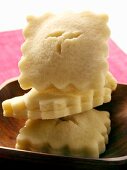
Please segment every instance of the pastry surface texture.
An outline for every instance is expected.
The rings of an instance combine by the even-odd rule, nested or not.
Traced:
[[[18,78],[19,85],[23,90],[27,90],[24,95],[8,99],[2,102],[3,116],[8,117],[13,117],[17,119],[25,119],[26,121],[24,126],[19,130],[19,134],[17,134],[15,148],[20,149],[55,154],[77,156],[92,158],[99,158],[102,153],[106,151],[106,145],[108,142],[111,126],[110,113],[106,111],[98,111],[100,106],[111,101],[112,96],[112,92],[116,90],[117,82],[114,76],[110,73],[108,61],[108,42],[110,35],[110,30],[108,26],[108,16],[105,14],[97,14],[89,11],[83,12],[67,12],[58,14],[46,13],[41,16],[28,16],[27,19],[28,22],[26,27],[24,28],[23,33],[25,40],[21,47],[22,56],[18,64],[20,74]]]
[[[22,57],[19,63],[20,74],[19,78],[19,82],[22,88],[25,89],[35,88],[39,91],[46,88],[51,85],[53,85],[58,89],[63,89],[70,85],[74,85],[78,90],[87,89],[95,89],[104,87],[106,72],[107,74],[108,68],[107,56],[108,54],[108,40],[110,33],[110,31],[107,24],[108,20],[108,16],[104,14],[100,15],[95,14],[91,12],[82,12],[80,13],[69,12],[65,13],[62,13],[58,15],[54,14],[46,14],[42,16],[38,17],[30,16],[27,18],[28,22],[27,26],[24,30],[25,41],[21,48],[22,52]]]
[[[17,137],[16,148],[25,150],[29,150],[41,152],[46,152],[56,154],[62,154],[67,155],[80,156],[93,157],[98,158],[100,154],[104,152],[106,149],[106,145],[108,142],[108,135],[110,132],[110,122],[109,113],[105,111],[98,111],[94,109],[91,110],[87,112],[85,112],[72,116],[67,117],[62,119],[46,120],[32,120],[28,119],[24,127],[20,129],[19,135]]]
[[[76,89],[73,87],[67,88],[62,91],[57,89],[53,87],[51,87],[41,92],[41,93],[37,91],[37,90],[33,88],[27,93],[23,96],[16,97],[5,101],[3,102],[4,116],[9,117],[21,118],[38,119],[54,119],[64,117],[82,112],[87,111],[103,104],[104,103],[110,102],[111,98],[112,90],[113,92],[116,88],[117,83],[112,74],[108,72],[107,77],[106,75],[105,87],[101,89],[94,90],[80,91]]]

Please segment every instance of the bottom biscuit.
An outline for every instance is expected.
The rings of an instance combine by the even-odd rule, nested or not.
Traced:
[[[19,133],[16,139],[16,148],[24,150],[29,150],[33,151],[50,153],[54,154],[58,154],[85,157],[98,158],[100,154],[104,152],[106,149],[106,145],[108,142],[108,135],[110,132],[110,122],[109,113],[105,111],[98,111],[94,109],[92,109],[92,110],[78,114],[73,116],[69,116],[64,118],[48,120],[27,120],[24,127],[20,129]]]

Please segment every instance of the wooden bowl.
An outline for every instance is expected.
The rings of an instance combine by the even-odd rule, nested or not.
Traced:
[[[102,110],[106,110],[110,112],[111,118],[111,132],[109,136],[109,143],[106,147],[106,151],[101,155],[99,159],[90,159],[77,157],[63,156],[44,153],[40,153],[28,151],[20,150],[14,148],[15,144],[15,140],[19,130],[24,124],[24,120],[18,120],[14,118],[9,118],[3,117],[2,108],[2,101],[17,96],[22,95],[27,92],[21,89],[16,78],[9,80],[0,86],[0,92],[0,156],[1,160],[7,161],[7,160],[13,163],[16,161],[21,163],[21,165],[26,165],[26,163],[34,165],[42,165],[47,167],[58,168],[69,168],[69,167],[77,169],[99,169],[97,170],[106,169],[127,168],[127,111],[127,85],[118,84],[117,88],[112,94],[112,101],[99,107],[96,109]]]

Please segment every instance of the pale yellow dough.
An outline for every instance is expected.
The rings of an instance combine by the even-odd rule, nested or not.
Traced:
[[[30,150],[40,152],[46,152],[56,154],[68,155],[79,156],[83,156],[87,157],[98,158],[100,154],[104,152],[106,149],[106,145],[108,142],[108,135],[110,131],[110,122],[109,113],[105,111],[98,111],[94,109],[91,110],[87,112],[85,112],[72,116],[60,119],[50,120],[32,120],[28,119],[24,127],[22,128],[21,128],[16,140],[16,148],[26,150]]]
[[[115,79],[112,75],[111,73],[108,73],[106,77],[105,88],[94,90],[80,91],[76,89],[73,87],[69,87],[65,89],[62,91],[57,89],[53,87],[51,87],[41,92],[39,92],[35,89],[33,89],[29,92],[22,96],[17,97],[4,101],[2,104],[4,112],[4,116],[9,117],[21,118],[38,119],[54,119],[64,117],[70,115],[76,114],[85,111],[87,111],[97,106],[101,105],[110,101],[111,99],[111,94],[113,90],[115,90],[117,84]]]
[[[31,16],[27,18],[28,22],[28,26],[24,30],[25,41],[21,49],[23,55],[19,63],[20,74],[19,78],[19,82],[22,88],[25,89],[35,88],[39,91],[48,87],[52,85],[58,89],[65,89],[68,85],[72,85],[79,90],[88,89],[102,89],[105,83],[105,79],[108,69],[108,64],[107,60],[108,52],[108,45],[107,41],[110,35],[110,31],[107,24],[108,20],[108,16],[104,14],[101,15],[90,12],[82,12],[78,13],[72,12],[66,12],[58,15],[56,14],[45,14],[39,17]]]
[[[27,17],[28,24],[23,32],[25,40],[21,48],[22,56],[18,64],[20,72],[18,80],[22,89],[29,89],[31,90],[22,96],[18,96],[14,98],[2,101],[3,115],[7,117],[21,118],[26,119],[25,125],[20,129],[16,139],[16,143],[15,147],[19,149],[50,153],[55,154],[77,156],[92,158],[98,158],[106,149],[106,145],[108,142],[108,137],[111,128],[110,123],[110,114],[106,111],[98,111],[96,107],[111,101],[111,93],[117,88],[117,83],[114,77],[109,71],[107,56],[108,56],[108,41],[110,34],[110,30],[108,26],[108,16],[105,14],[97,14],[90,12],[67,12],[63,13],[57,14],[46,13],[39,17],[31,16]]]

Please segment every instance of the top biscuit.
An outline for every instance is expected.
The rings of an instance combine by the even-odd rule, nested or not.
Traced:
[[[78,13],[72,12],[67,12],[59,14],[53,14],[47,13],[43,15],[38,17],[32,16],[27,17],[28,23],[26,27],[23,32],[25,39],[25,41],[21,48],[23,57],[22,55],[19,65],[20,73],[19,80],[20,86],[24,89],[36,88],[39,91],[44,89],[52,85],[59,89],[65,89],[68,85],[72,85],[76,88],[80,90],[85,89],[96,89],[104,87],[106,74],[108,70],[108,64],[107,60],[108,52],[108,46],[107,42],[110,35],[110,30],[107,24],[108,20],[108,16],[105,14],[97,14],[90,12],[82,12]]]

